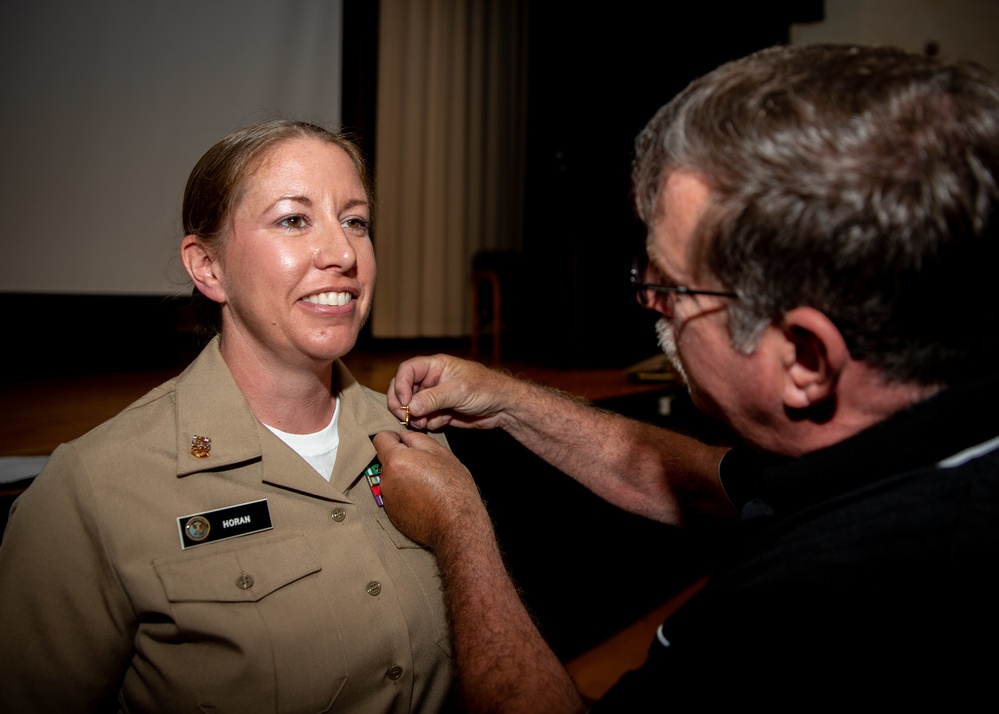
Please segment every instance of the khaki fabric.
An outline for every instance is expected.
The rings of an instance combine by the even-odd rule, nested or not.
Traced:
[[[335,366],[340,393],[339,452],[330,483],[254,418],[213,341],[182,375],[162,385],[86,435],[57,449],[37,479],[15,504],[0,552],[0,709],[5,711],[258,712],[418,712],[440,710],[448,696],[453,675],[449,638],[437,571],[432,555],[398,533],[375,502],[362,472],[377,457],[369,436],[400,427],[381,396],[357,384],[341,363]],[[273,529],[182,549],[178,518],[252,502],[265,498]],[[196,435],[212,439],[208,458],[194,458],[190,440]]]

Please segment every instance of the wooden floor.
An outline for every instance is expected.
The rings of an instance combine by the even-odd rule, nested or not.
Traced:
[[[47,456],[61,443],[76,437],[109,418],[154,387],[175,375],[179,370],[127,373],[82,377],[37,379],[0,385],[0,456]],[[584,694],[597,698],[625,671],[641,663],[658,624],[689,595],[686,591],[602,645],[573,660],[568,666]],[[594,401],[661,389],[661,384],[635,384],[625,369],[582,369],[564,370],[518,362],[502,362],[494,366]],[[400,361],[416,354],[413,349],[378,349],[352,352],[344,361],[360,382],[380,391],[385,391]]]

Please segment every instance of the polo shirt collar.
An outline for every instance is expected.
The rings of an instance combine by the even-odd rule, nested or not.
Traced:
[[[999,436],[999,409],[983,409],[983,405],[995,405],[999,396],[999,376],[980,381],[947,388],[907,408],[842,442],[795,459],[773,461],[761,460],[741,470],[733,484],[734,499],[743,509],[744,518],[756,515],[784,515],[831,498],[867,487],[898,474],[932,466],[964,450]]]

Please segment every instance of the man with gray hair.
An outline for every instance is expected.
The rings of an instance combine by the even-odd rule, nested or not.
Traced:
[[[999,256],[999,85],[979,66],[878,47],[816,46],[772,48],[723,66],[693,83],[657,113],[638,137],[633,171],[635,203],[649,236],[630,276],[641,304],[660,312],[659,342],[682,370],[695,405],[730,426],[743,442],[730,451],[602,411],[473,363],[441,355],[405,362],[389,391],[389,407],[418,428],[499,428],[607,500],[627,510],[679,526],[696,521],[739,519],[737,543],[697,595],[661,626],[644,667],[623,677],[593,711],[759,702],[771,708],[813,708],[856,703],[978,705],[994,675],[999,618],[999,353],[999,304],[992,285]],[[386,511],[401,530],[431,548],[438,558],[451,616],[464,699],[472,711],[582,711],[586,706],[517,598],[472,478],[450,453],[419,432],[377,436]]]

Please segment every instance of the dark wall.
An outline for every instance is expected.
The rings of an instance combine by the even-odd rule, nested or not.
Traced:
[[[644,228],[635,220],[629,198],[629,176],[633,139],[656,110],[693,79],[726,61],[768,46],[787,42],[790,22],[821,18],[821,2],[775,3],[718,2],[682,3],[620,1],[604,7],[600,12],[583,12],[579,3],[537,2],[531,4],[529,69],[527,185],[524,247],[530,300],[514,327],[527,351],[543,361],[562,366],[623,366],[656,353],[652,324],[655,317],[638,308],[628,287],[627,276],[635,248],[644,238]]]
[[[5,315],[4,336],[4,353],[5,365],[0,382],[26,379],[168,369],[186,366],[196,353],[197,343],[188,299],[157,296],[79,295],[0,293],[0,314]]]
[[[375,155],[375,129],[377,122],[377,76],[379,3],[368,0],[343,0],[344,17],[342,99],[341,115],[342,127],[353,134],[360,144],[370,165],[374,167]]]

